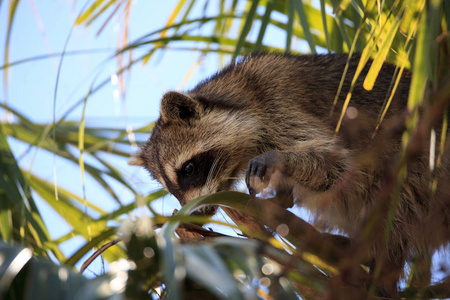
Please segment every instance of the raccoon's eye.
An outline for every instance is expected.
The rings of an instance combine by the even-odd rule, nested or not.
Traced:
[[[194,166],[193,162],[190,161],[190,162],[185,163],[183,167],[182,168],[183,174],[186,176],[191,176],[193,174],[194,170]]]

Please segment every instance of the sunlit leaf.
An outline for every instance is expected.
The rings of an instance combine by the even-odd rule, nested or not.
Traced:
[[[250,30],[253,23],[254,18],[257,6],[258,6],[259,0],[253,0],[250,8],[247,14],[247,17],[245,21],[244,25],[241,31],[235,47],[235,51],[233,56],[234,58],[238,56],[239,55],[244,44],[244,42]]]
[[[401,17],[397,17],[395,21],[391,26],[388,33],[373,62],[366,77],[363,85],[366,90],[372,90],[376,79],[386,59],[387,54],[391,47],[391,45],[400,24]]]
[[[264,35],[270,20],[270,16],[273,10],[275,0],[268,0],[264,15],[261,21],[261,25],[260,30],[258,34],[257,40],[255,44],[255,48],[258,49],[261,47]]]
[[[303,5],[304,4],[300,1],[294,1],[295,8],[299,17],[302,28],[307,42],[308,42],[310,49],[312,53],[316,53],[315,46],[310,30],[310,29]]]

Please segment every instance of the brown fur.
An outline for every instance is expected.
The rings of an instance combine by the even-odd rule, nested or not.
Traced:
[[[373,243],[374,257],[385,254],[386,270],[400,270],[411,251],[424,254],[448,242],[450,235],[450,194],[441,188],[443,180],[450,178],[449,157],[444,157],[437,193],[431,204],[429,191],[428,142],[424,140],[414,158],[410,160],[407,176],[401,189],[397,207],[392,204],[395,187],[387,188],[394,180],[400,145],[411,74],[405,71],[385,120],[375,138],[371,138],[377,124],[378,117],[389,94],[389,90],[395,67],[388,64],[383,65],[372,92],[366,90],[361,86],[369,67],[365,68],[356,83],[350,103],[351,111],[357,111],[357,118],[346,116],[338,135],[334,133],[344,100],[354,75],[359,58],[352,58],[338,103],[331,117],[330,112],[347,60],[347,55],[315,55],[301,56],[270,54],[262,54],[242,58],[186,93],[169,92],[162,98],[161,115],[148,142],[143,145],[135,160],[149,170],[154,178],[158,180],[184,204],[199,196],[231,188],[237,177],[246,173],[246,181],[251,193],[260,192],[271,180],[275,188],[280,187],[274,179],[279,178],[284,188],[296,201],[318,215],[322,220],[352,236],[359,236],[361,226],[386,202],[388,207],[394,207],[394,218],[388,242]],[[215,212],[215,207],[207,207],[201,212],[211,214]],[[385,232],[385,222],[381,222],[380,234]],[[386,208],[379,216],[387,219]],[[189,161],[195,170],[190,173]]]

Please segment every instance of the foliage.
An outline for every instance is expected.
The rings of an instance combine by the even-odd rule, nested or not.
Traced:
[[[51,262],[45,259],[33,258],[31,250],[20,246],[10,246],[0,241],[0,256],[2,260],[0,271],[1,284],[0,285],[0,296],[4,299],[118,299],[118,291],[108,287],[110,282],[114,280],[119,281],[121,272],[112,268],[108,275],[104,275],[91,281],[88,280],[83,276],[64,266],[58,266]]]
[[[15,122],[2,121],[0,129],[0,234],[3,242],[24,244],[36,255],[54,259],[59,263],[72,267],[91,249],[117,236],[115,223],[141,205],[150,211],[152,227],[166,224],[157,233],[145,231],[141,225],[132,226],[124,233],[127,238],[126,250],[118,245],[103,253],[106,260],[116,262],[128,256],[129,279],[126,284],[125,295],[130,298],[149,297],[178,299],[182,292],[200,297],[286,299],[298,297],[313,298],[335,288],[336,284],[332,279],[341,271],[335,260],[322,253],[323,247],[317,247],[294,234],[284,237],[276,233],[276,220],[264,214],[259,221],[273,230],[272,234],[259,234],[244,226],[238,227],[247,236],[258,236],[259,240],[226,237],[209,239],[206,232],[202,241],[182,239],[183,244],[174,234],[180,222],[205,223],[201,218],[188,216],[188,212],[197,206],[212,203],[235,208],[255,217],[261,216],[261,208],[241,207],[249,200],[242,194],[228,193],[196,200],[172,217],[162,216],[152,209],[151,202],[164,196],[162,189],[149,195],[140,195],[129,180],[108,160],[116,157],[129,158],[129,132],[119,128],[100,128],[86,126],[83,118],[80,122],[68,121],[65,116],[48,124],[36,124],[6,103],[0,106],[15,117]],[[157,53],[175,49],[220,54],[222,59],[261,50],[268,51],[274,50],[299,53],[336,52],[361,53],[360,71],[371,57],[373,62],[364,84],[366,89],[372,89],[382,63],[389,61],[397,65],[396,77],[391,81],[394,88],[405,68],[414,71],[408,108],[411,113],[404,136],[405,150],[419,123],[418,107],[431,106],[440,99],[448,112],[450,50],[449,29],[450,9],[448,1],[436,0],[403,1],[399,0],[340,0],[301,1],[295,0],[211,1],[179,1],[164,26],[133,41],[127,41],[128,20],[133,1],[97,0],[88,2],[75,21],[73,26],[98,26],[99,35],[114,17],[122,18],[125,25],[120,37],[122,46],[111,58],[117,59],[119,80],[137,63],[147,63]],[[29,151],[46,151],[72,164],[78,165],[81,173],[89,174],[120,207],[109,213],[82,195],[76,195],[20,167],[10,145],[11,138],[29,145]],[[26,280],[38,291],[51,285],[38,285],[39,275],[46,271],[53,280],[62,282],[60,272],[65,269],[40,260],[29,261],[31,254],[27,253],[28,259],[13,273],[0,277],[0,296],[13,283],[8,293],[16,293],[17,286]],[[35,202],[37,194],[71,226],[72,232],[58,238],[51,237]],[[105,283],[112,283],[121,273],[106,275],[89,282],[69,271],[62,271],[70,275],[65,282],[72,288],[79,287],[84,297],[91,297]],[[8,85],[8,70],[25,61],[9,62],[9,43],[19,0],[0,1],[0,9],[8,9],[8,23],[3,70],[5,91]],[[412,298],[417,296],[450,297],[444,283],[416,290],[411,284],[403,289],[403,297]],[[2,275],[24,249],[1,245],[0,258]],[[62,243],[76,236],[83,238],[87,243],[68,258],[59,248]],[[136,204],[124,205],[109,183],[111,179],[136,196]],[[101,89],[109,79],[94,83],[84,98],[79,100],[74,107],[86,105],[92,95]],[[282,32],[286,37],[284,45],[271,44],[266,34],[270,29]],[[282,215],[298,226],[306,226],[299,217]],[[152,129],[151,123],[133,132],[142,136]],[[381,123],[393,97],[388,97],[380,118]],[[346,97],[341,120],[351,99],[351,90]],[[441,140],[444,145],[447,122],[444,120]],[[276,269],[265,276],[264,265]],[[29,300],[39,293],[27,291]],[[63,49],[60,59],[60,65],[67,50]],[[70,292],[66,291],[63,297],[71,298]],[[203,14],[198,13],[197,7],[203,7]],[[237,227],[224,223],[231,228]]]

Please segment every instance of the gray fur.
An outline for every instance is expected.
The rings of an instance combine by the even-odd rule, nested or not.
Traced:
[[[367,91],[361,86],[369,67],[364,69],[354,88],[350,104],[357,117],[346,117],[337,136],[334,131],[359,58],[352,58],[337,106],[330,116],[331,109],[347,59],[347,55],[309,55],[301,56],[274,54],[261,54],[241,58],[184,94],[169,92],[162,98],[161,113],[150,138],[136,155],[145,168],[184,204],[204,194],[231,189],[238,176],[245,175],[250,192],[259,193],[269,182],[285,192],[330,225],[352,236],[356,235],[376,204],[382,197],[383,189],[389,182],[401,148],[401,137],[411,74],[405,71],[385,120],[374,138],[372,138],[379,114],[388,95],[395,67],[388,64],[384,65],[372,91]],[[387,248],[387,263],[394,268],[401,268],[411,249],[423,253],[447,243],[450,236],[450,191],[442,189],[444,178],[448,184],[450,165],[448,156],[444,157],[437,193],[431,205],[429,190],[428,150],[424,141],[424,147],[408,166],[408,173],[401,191]],[[189,160],[194,163],[195,173],[190,177],[183,173]],[[387,246],[381,243],[374,245],[374,256],[382,252],[381,248]],[[202,212],[210,214],[216,211],[211,207]]]

